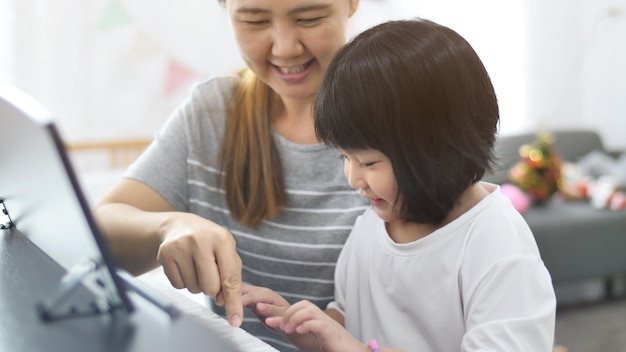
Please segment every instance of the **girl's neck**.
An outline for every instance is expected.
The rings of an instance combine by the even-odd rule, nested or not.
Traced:
[[[477,182],[466,189],[455,206],[450,212],[444,221],[439,227],[442,227],[451,222],[472,208],[483,199],[489,195],[493,189],[487,188],[485,184],[481,182]]]
[[[448,215],[440,225],[422,224],[404,221],[398,221],[391,223],[386,223],[386,228],[389,235],[392,240],[397,243],[409,243],[425,237],[429,235],[438,229],[443,227],[459,217],[473,207],[494,190],[486,187],[484,183],[479,182],[467,188],[460,198],[458,202],[448,214]]]

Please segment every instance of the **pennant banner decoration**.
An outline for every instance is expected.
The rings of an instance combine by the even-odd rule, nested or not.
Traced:
[[[99,18],[97,22],[96,28],[99,30],[107,30],[111,29],[128,24],[132,21],[131,20],[125,9],[122,6],[117,0],[109,0]]]
[[[168,64],[168,70],[166,79],[165,92],[166,96],[169,96],[176,92],[180,87],[184,85],[194,77],[195,73],[191,70],[174,60],[170,60]]]

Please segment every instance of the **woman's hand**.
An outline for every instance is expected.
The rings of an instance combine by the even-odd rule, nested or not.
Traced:
[[[173,286],[179,289],[186,288],[193,293],[202,293],[214,297],[217,305],[224,306],[229,323],[234,326],[241,326],[243,314],[243,306],[241,300],[241,273],[242,265],[241,260],[236,251],[236,244],[232,235],[224,228],[208,220],[193,214],[185,213],[170,213],[164,224],[164,238],[158,250],[157,259],[163,267],[165,273]]]

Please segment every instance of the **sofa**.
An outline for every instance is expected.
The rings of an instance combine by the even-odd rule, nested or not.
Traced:
[[[598,209],[585,200],[571,201],[553,199],[542,204],[534,205],[522,212],[534,235],[542,257],[551,275],[559,301],[559,287],[564,287],[569,284],[586,280],[599,280],[604,287],[603,294],[615,296],[624,294],[623,284],[626,279],[626,210]],[[600,136],[595,130],[557,130],[549,131],[553,138],[552,147],[563,161],[575,163],[593,151],[599,151],[616,158],[621,152],[606,150]],[[510,183],[509,170],[520,160],[519,149],[522,145],[531,144],[538,138],[536,132],[513,135],[501,135],[496,139],[495,150],[497,161],[493,172],[485,175],[482,180],[498,184]]]

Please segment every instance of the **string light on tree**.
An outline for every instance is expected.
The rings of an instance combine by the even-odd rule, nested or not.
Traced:
[[[551,198],[553,194],[559,190],[561,179],[561,159],[552,147],[553,140],[551,135],[546,132],[540,132],[537,136],[537,140],[532,144],[523,145],[519,151],[520,157],[520,161],[512,167],[509,173],[509,177],[512,183],[529,195],[535,203],[541,203],[546,201]]]

